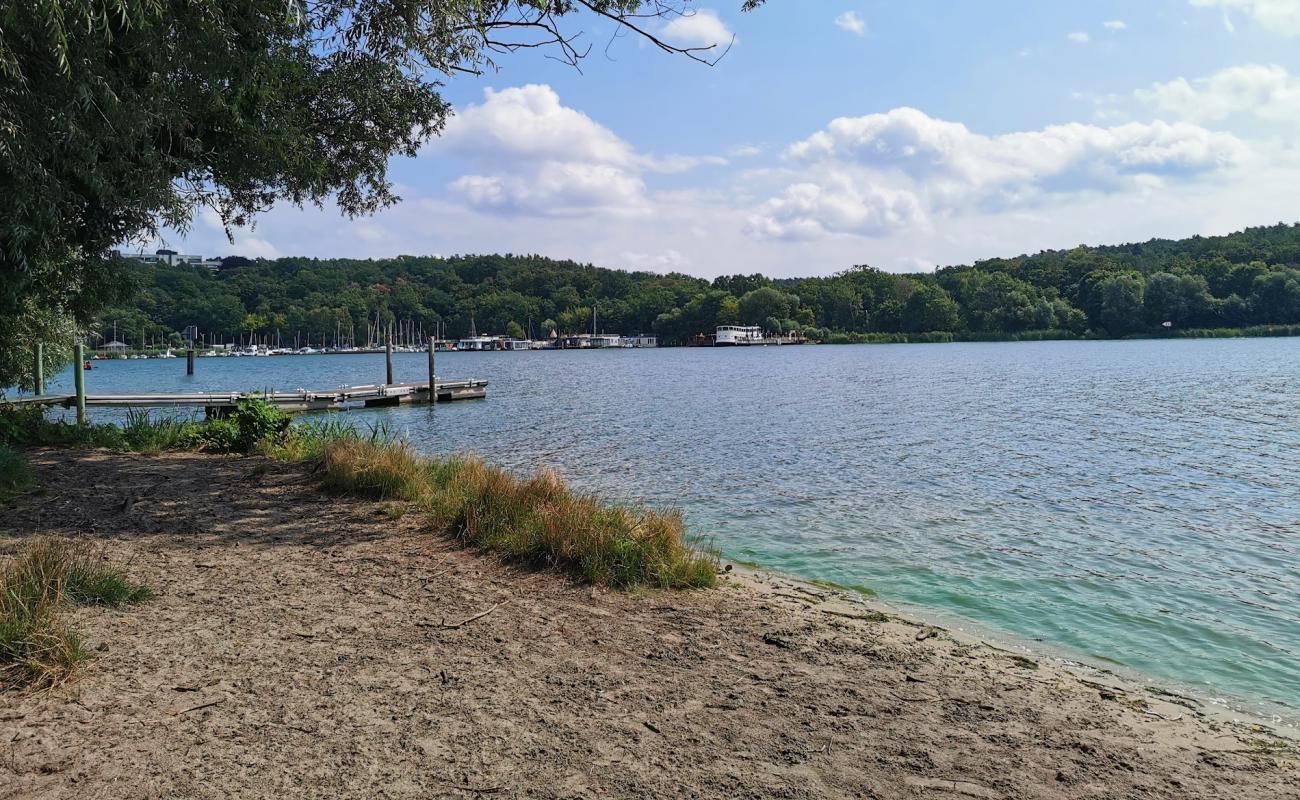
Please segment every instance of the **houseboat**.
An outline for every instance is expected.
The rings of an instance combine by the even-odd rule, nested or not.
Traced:
[[[498,341],[496,337],[484,336],[474,336],[458,340],[455,347],[459,351],[492,351],[498,349]]]
[[[761,343],[763,336],[761,328],[757,326],[736,326],[726,325],[724,326],[717,326],[714,338],[714,346],[734,346],[749,345]]]
[[[619,346],[629,348],[653,348],[657,347],[657,336],[650,334],[640,334],[633,336],[622,337]]]

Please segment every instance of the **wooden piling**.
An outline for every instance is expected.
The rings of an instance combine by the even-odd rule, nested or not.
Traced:
[[[438,403],[438,376],[433,373],[433,354],[438,341],[430,335],[429,340],[429,403]]]
[[[393,347],[392,332],[390,327],[387,333],[385,345],[386,371],[386,385],[391,385],[394,383],[393,376]]]
[[[33,388],[35,395],[44,395],[44,389],[43,342],[37,342],[35,346],[34,359]]]
[[[75,345],[74,374],[74,382],[76,398],[76,414],[77,424],[82,426],[86,425],[86,404],[84,368],[85,358],[84,345],[80,342]]]
[[[192,346],[187,349],[186,359],[186,373],[189,377],[195,374],[195,358],[196,354],[194,349]]]

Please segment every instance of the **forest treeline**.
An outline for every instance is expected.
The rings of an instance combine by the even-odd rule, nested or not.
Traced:
[[[101,338],[112,325],[123,342],[179,340],[181,331],[194,325],[206,342],[245,341],[251,337],[331,343],[340,331],[362,344],[368,323],[394,321],[430,333],[440,327],[448,337],[465,336],[470,330],[533,337],[592,329],[593,309],[597,330],[627,334],[653,332],[666,344],[682,343],[721,324],[754,324],[773,332],[801,331],[816,341],[842,341],[1059,338],[1206,334],[1210,331],[1300,325],[1300,225],[1281,224],[1220,236],[1051,251],[943,268],[933,273],[893,274],[862,265],[828,277],[781,279],[739,274],[706,280],[685,275],[622,271],[531,255],[454,256],[447,258],[403,256],[379,260],[283,258],[273,260],[228,258],[218,272],[196,267],[132,265],[138,287],[130,304],[108,309],[98,318]]]

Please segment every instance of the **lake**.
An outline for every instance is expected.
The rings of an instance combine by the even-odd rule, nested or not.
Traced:
[[[1294,719],[1300,695],[1300,338],[582,351],[437,354],[440,376],[487,378],[487,401],[354,412],[358,422],[383,419],[426,453],[470,451],[517,471],[555,465],[572,484],[616,498],[679,507],[694,532],[712,539],[727,555],[804,576],[872,587],[886,602],[914,606],[1074,654],[1094,664],[1120,664],[1209,698],[1229,698],[1248,709]],[[185,377],[184,359],[101,362],[87,376],[88,392],[326,388],[383,380],[382,355],[198,359],[196,377]],[[424,354],[396,355],[397,380],[423,379]],[[72,391],[66,371],[51,390]]]

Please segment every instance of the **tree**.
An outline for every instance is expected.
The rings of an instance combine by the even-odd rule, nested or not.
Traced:
[[[1102,323],[1112,336],[1122,336],[1138,331],[1142,326],[1142,316],[1144,297],[1144,283],[1140,275],[1126,273],[1113,276],[1100,285],[1101,305],[1100,317]]]
[[[511,320],[506,327],[506,334],[509,338],[518,339],[523,339],[527,338],[522,326],[518,322]]]
[[[445,77],[493,69],[499,55],[522,48],[541,48],[574,65],[589,52],[569,20],[580,15],[610,21],[664,50],[714,64],[722,50],[673,46],[650,31],[643,18],[680,14],[690,0],[563,0],[61,0],[0,5],[0,196],[0,349],[26,345],[37,332],[67,336],[97,308],[117,298],[110,249],[170,227],[184,229],[200,208],[213,208],[228,227],[245,224],[277,201],[320,204],[332,200],[345,215],[367,214],[398,200],[386,175],[390,156],[414,156],[423,142],[440,131],[451,111],[439,90]],[[0,386],[22,377],[11,358],[0,358]],[[762,2],[749,0],[741,6],[748,11]]]
[[[1166,272],[1152,274],[1147,280],[1143,299],[1147,323],[1157,327],[1166,321],[1178,327],[1202,324],[1208,315],[1212,302],[1206,279],[1198,275],[1176,275]]]
[[[901,314],[901,326],[904,331],[913,332],[944,331],[955,331],[959,323],[959,309],[957,304],[945,290],[937,284],[922,282],[917,284],[903,306]]]
[[[1290,269],[1283,269],[1256,277],[1248,301],[1256,321],[1260,323],[1293,323],[1300,322],[1300,270]]]
[[[764,286],[742,294],[739,300],[739,320],[746,325],[761,325],[769,318],[785,319],[792,313],[796,304],[795,298],[769,286]]]

